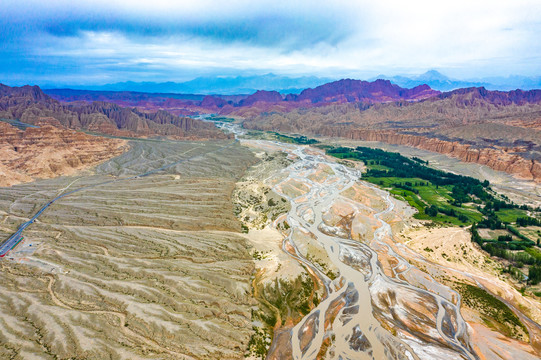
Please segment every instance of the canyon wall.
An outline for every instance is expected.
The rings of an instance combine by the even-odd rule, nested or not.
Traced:
[[[328,136],[338,136],[354,140],[377,141],[397,145],[403,145],[448,155],[459,159],[465,162],[472,162],[487,166],[495,170],[508,172],[522,179],[533,180],[541,184],[541,164],[539,161],[526,158],[518,154],[524,149],[518,148],[504,148],[495,146],[491,148],[478,148],[468,144],[461,143],[457,141],[449,141],[417,135],[403,134],[392,131],[381,131],[358,129],[343,129],[321,129],[321,135]]]
[[[503,92],[489,91],[483,88],[468,88],[441,94],[417,101],[399,101],[376,104],[357,103],[335,104],[320,107],[297,109],[287,112],[264,113],[246,118],[243,124],[245,128],[251,129],[330,137],[338,137],[410,146],[430,151],[446,154],[466,162],[473,162],[491,167],[496,170],[507,172],[521,178],[541,182],[541,94],[541,90]]]

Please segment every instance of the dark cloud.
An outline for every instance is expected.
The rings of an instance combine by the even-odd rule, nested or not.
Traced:
[[[33,13],[27,16],[1,17],[0,24],[13,37],[31,36],[41,32],[57,37],[78,37],[83,32],[117,32],[127,37],[146,38],[157,38],[181,36],[199,38],[203,41],[217,42],[222,44],[243,43],[253,46],[280,48],[286,50],[303,49],[321,43],[334,46],[355,32],[355,24],[342,13],[319,11],[315,9],[307,9],[304,13],[286,14],[276,11],[265,11],[264,9],[248,16],[236,13],[220,17],[208,16],[197,18],[184,14],[163,14],[163,16],[126,13],[121,14],[104,11],[89,11],[82,10],[60,11],[56,13],[48,13],[41,17]]]
[[[26,7],[22,5],[0,8],[0,27],[3,31],[0,37],[0,80],[25,78],[49,78],[56,76],[90,77],[99,76],[105,77],[124,76],[140,78],[156,75],[162,77],[174,74],[179,77],[189,76],[190,69],[167,69],[168,65],[149,65],[130,58],[138,55],[123,48],[116,48],[107,57],[90,53],[88,39],[88,33],[110,33],[117,37],[122,37],[143,50],[145,45],[151,46],[170,45],[177,49],[182,49],[186,43],[199,43],[212,48],[239,46],[246,48],[268,49],[272,52],[282,54],[311,48],[318,44],[334,47],[354,33],[353,22],[347,20],[340,11],[322,11],[315,7],[303,9],[300,13],[285,13],[277,9],[253,8],[245,13],[240,9],[233,11],[224,11],[223,16],[218,13],[197,15],[181,11],[166,11],[146,13],[140,10],[128,11],[109,8],[46,6],[37,4]],[[151,71],[152,66],[162,68],[162,74],[156,74]],[[150,51],[139,55],[152,57],[157,56]],[[222,66],[223,72],[232,72],[226,66]],[[86,48],[89,53],[81,54]],[[220,68],[218,63],[214,68]],[[64,56],[57,55],[64,52]]]

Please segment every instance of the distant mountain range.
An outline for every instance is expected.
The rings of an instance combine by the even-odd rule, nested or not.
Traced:
[[[436,90],[443,91],[449,91],[461,88],[476,87],[484,87],[489,90],[497,90],[506,91],[520,89],[524,90],[541,89],[541,76],[533,77],[519,76],[501,77],[479,78],[481,79],[459,80],[450,78],[443,74],[435,70],[430,70],[420,75],[411,77],[401,76],[393,76],[379,75],[370,80],[382,79],[386,79],[402,87],[409,88],[425,84]]]
[[[149,93],[188,94],[211,95],[225,95],[252,94],[258,90],[275,91],[285,94],[299,94],[305,89],[316,87],[339,79],[311,76],[295,77],[281,76],[270,73],[262,75],[228,77],[218,76],[199,77],[185,82],[136,82],[132,81],[93,86],[64,86],[64,88],[100,91],[125,91]],[[484,87],[489,90],[497,90],[506,91],[518,89],[528,90],[541,88],[541,76],[533,77],[519,76],[483,78],[463,80],[453,79],[435,70],[431,70],[420,75],[414,76],[405,76],[399,75],[393,76],[379,75],[367,80],[372,81],[379,79],[385,79],[404,88],[413,88],[417,86],[426,84],[435,90],[448,91],[460,88],[473,87]]]
[[[396,85],[387,80],[378,80],[371,82],[347,79],[343,79],[303,90],[300,94],[290,93],[286,95],[276,91],[258,90],[249,95],[200,95],[161,93],[149,93],[125,91],[107,91],[60,89],[53,89],[45,90],[46,94],[59,101],[74,103],[80,102],[89,103],[95,101],[111,102],[123,106],[137,107],[146,111],[166,110],[177,115],[191,115],[199,113],[218,112],[222,114],[234,114],[240,116],[249,116],[245,109],[254,114],[264,111],[285,111],[301,107],[322,106],[333,103],[341,103],[362,102],[366,104],[399,101],[417,101],[438,95],[439,91],[432,90],[429,86],[423,85],[408,89]]]
[[[427,84],[411,89],[404,89],[383,80],[370,83],[344,80],[304,91],[297,98],[309,97],[312,106],[297,107],[288,111],[277,111],[278,107],[265,107],[259,102],[254,103],[260,110],[258,115],[244,108],[235,108],[228,114],[244,116],[243,126],[249,129],[334,138],[346,138],[351,140],[374,141],[414,147],[455,157],[466,162],[474,162],[527,179],[541,183],[541,90],[490,91],[483,87],[468,87],[442,93],[432,90]],[[404,100],[394,100],[400,96]]]
[[[135,82],[131,81],[95,86],[69,86],[69,88],[99,91],[132,91],[150,93],[167,93],[200,94],[206,95],[213,94],[227,95],[240,94],[251,94],[258,90],[270,90],[277,91],[281,93],[299,93],[304,89],[318,86],[333,80],[329,78],[321,78],[313,76],[293,77],[280,76],[271,73],[263,75],[227,77],[199,77],[186,82]]]

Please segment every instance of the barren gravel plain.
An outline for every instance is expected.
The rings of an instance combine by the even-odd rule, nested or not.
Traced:
[[[242,357],[252,332],[251,317],[250,277],[254,267],[246,239],[240,235],[240,223],[234,216],[231,197],[236,181],[256,159],[249,150],[232,141],[192,142],[137,140],[130,142],[130,150],[119,156],[77,176],[48,179],[0,189],[0,237],[6,238],[48,201],[63,192],[106,181],[131,177],[171,164],[176,164],[161,171],[129,180],[112,182],[77,192],[57,201],[33,224],[24,232],[25,241],[0,262],[0,359],[175,359],[210,358],[230,359]]]

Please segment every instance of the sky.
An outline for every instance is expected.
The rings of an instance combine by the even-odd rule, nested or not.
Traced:
[[[0,9],[0,82],[12,85],[33,84],[65,85],[70,84],[95,85],[125,81],[186,81],[199,76],[231,76],[273,73],[292,77],[310,75],[335,78],[347,77],[365,79],[381,74],[392,75],[412,75],[435,69],[457,79],[516,75],[541,76],[541,0],[429,0],[350,0],[287,0],[172,1],[158,0],[3,0]]]

